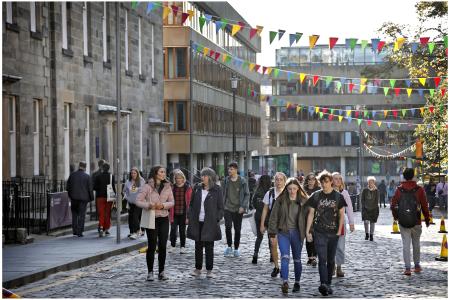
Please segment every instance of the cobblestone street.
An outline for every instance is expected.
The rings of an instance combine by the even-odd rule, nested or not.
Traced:
[[[282,297],[280,286],[280,278],[270,278],[272,266],[269,262],[267,239],[263,241],[257,266],[251,263],[255,237],[252,234],[248,220],[244,220],[240,258],[226,258],[222,256],[225,245],[225,238],[215,244],[214,279],[206,279],[205,270],[199,278],[195,278],[190,275],[194,267],[193,241],[188,240],[188,254],[171,253],[167,255],[166,270],[169,280],[165,282],[158,281],[150,282],[145,281],[147,273],[145,259],[145,254],[133,253],[116,256],[90,266],[68,272],[60,272],[40,281],[27,285],[15,290],[21,297],[36,298],[60,298],[64,297],[77,298],[155,298],[159,297],[184,298],[208,298],[231,297],[235,298]],[[448,263],[435,261],[435,257],[439,255],[442,238],[442,234],[437,233],[439,229],[439,220],[428,228],[423,227],[421,254],[423,272],[409,277],[402,275],[403,265],[401,242],[400,235],[391,235],[392,223],[391,214],[389,208],[382,208],[375,232],[375,242],[364,241],[364,230],[361,222],[360,213],[356,213],[355,220],[357,220],[356,231],[347,236],[346,247],[346,263],[343,267],[345,274],[345,278],[333,279],[334,297],[345,298],[381,297],[390,298],[448,298]],[[293,282],[293,267],[291,259],[290,286],[289,297],[302,298],[321,297],[318,291],[319,280],[318,269],[306,265],[306,251],[304,246],[302,256],[303,268],[300,293],[291,293]],[[155,270],[157,270],[157,258],[155,258]]]

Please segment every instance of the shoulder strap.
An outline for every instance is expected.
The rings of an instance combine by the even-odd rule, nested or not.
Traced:
[[[275,189],[273,186],[270,190],[269,195],[269,202],[270,204],[270,199],[272,199],[272,202],[270,207],[269,210],[272,210],[274,204],[275,198]]]
[[[110,183],[112,186],[112,173],[110,173]]]

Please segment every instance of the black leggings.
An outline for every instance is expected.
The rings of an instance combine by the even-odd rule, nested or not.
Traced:
[[[264,235],[261,233],[260,228],[261,219],[259,218],[255,218],[255,221],[257,229],[257,238],[255,242],[254,252],[253,256],[258,257],[260,246],[262,242]],[[272,252],[270,239],[268,235],[268,239],[269,243],[268,242],[270,253]]]
[[[170,234],[170,238],[171,246],[174,247],[176,246],[177,232],[177,226],[179,229],[180,241],[180,245],[181,247],[185,247],[186,237],[186,216],[184,215],[174,215],[174,219],[172,224],[171,225]]]
[[[146,227],[146,232],[148,240],[148,248],[147,252],[146,257],[148,272],[152,272],[153,270],[155,253],[156,247],[156,243],[158,243],[158,253],[159,273],[164,271],[166,255],[166,246],[168,238],[169,230],[169,221],[168,217],[156,217],[155,220],[155,229],[147,229]]]
[[[128,219],[130,234],[137,233],[140,227],[140,221],[142,212],[142,208],[136,206],[135,204],[129,203],[129,208],[130,206],[129,212]]]

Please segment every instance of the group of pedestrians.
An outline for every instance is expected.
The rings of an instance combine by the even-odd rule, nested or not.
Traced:
[[[217,182],[217,174],[210,168],[203,168],[200,173],[201,181],[191,187],[181,170],[173,170],[173,183],[167,179],[166,169],[162,166],[156,166],[151,169],[147,183],[136,168],[131,169],[128,181],[124,184],[124,196],[129,204],[130,239],[138,238],[144,230],[148,240],[148,249],[146,255],[148,281],[153,281],[155,252],[158,248],[158,280],[168,280],[164,270],[170,228],[170,243],[169,252],[174,252],[178,233],[180,240],[180,253],[186,253],[186,237],[195,241],[195,258],[193,276],[201,276],[204,257],[206,264],[206,277],[214,278],[214,243],[222,239],[220,221],[224,218],[227,245],[223,253],[227,257],[240,257],[239,250],[243,216],[248,210],[250,204],[255,209],[254,218],[258,229],[251,263],[257,264],[262,241],[267,230],[270,260],[273,264],[272,277],[280,276],[282,280],[281,293],[289,293],[289,262],[292,254],[294,269],[294,284],[291,292],[299,292],[302,272],[301,250],[305,243],[308,257],[306,265],[317,268],[320,276],[319,292],[324,296],[333,294],[331,286],[333,276],[344,277],[343,265],[345,261],[345,241],[347,223],[351,232],[355,230],[352,202],[342,177],[338,172],[330,173],[325,170],[318,175],[311,173],[305,176],[302,184],[297,178],[287,178],[285,174],[277,172],[273,179],[268,175],[261,175],[252,193],[246,179],[238,174],[238,165],[234,161],[228,165],[228,174],[221,187]],[[381,197],[389,196],[394,219],[399,221],[405,264],[404,275],[411,275],[410,244],[413,245],[414,272],[421,272],[420,259],[420,240],[421,230],[420,213],[424,214],[427,227],[429,223],[428,203],[424,189],[418,186],[414,180],[414,170],[406,169],[403,174],[405,181],[390,195],[391,186],[377,187],[375,177],[368,176],[367,187],[363,189],[360,196],[362,220],[364,224],[366,240],[373,241],[376,223],[382,203]],[[100,160],[98,170],[90,177],[85,173],[86,163],[80,162],[78,171],[72,173],[66,183],[72,205],[74,235],[82,236],[87,203],[94,200],[92,190],[96,192],[96,201],[99,218],[99,237],[109,234],[111,202],[107,202],[106,185],[114,183],[114,178],[109,172],[109,164]],[[407,202],[412,209],[404,208]],[[406,211],[413,211],[412,215],[407,215]],[[444,183],[440,190],[446,189]]]

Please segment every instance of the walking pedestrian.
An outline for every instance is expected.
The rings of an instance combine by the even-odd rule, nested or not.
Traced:
[[[222,239],[222,235],[220,227],[220,222],[224,215],[223,198],[221,187],[215,184],[216,174],[211,168],[203,168],[200,173],[202,182],[195,186],[189,208],[188,217],[188,224],[187,237],[195,241],[195,269],[191,275],[200,276],[203,264],[203,248],[205,248],[205,254],[207,277],[210,278],[214,277],[212,272],[214,259],[214,241],[218,241]]]
[[[382,208],[382,203],[384,206],[385,209],[386,207],[386,200],[387,188],[384,180],[384,178],[378,186],[379,198],[380,204],[380,208]]]
[[[111,226],[111,211],[113,203],[112,201],[107,201],[107,185],[111,184],[115,193],[115,177],[109,172],[110,166],[109,164],[105,162],[102,167],[102,172],[95,177],[94,182],[94,189],[96,193],[96,203],[98,216],[99,220],[98,229],[99,237],[103,237],[106,235],[110,235],[109,230]]]
[[[430,183],[426,184],[424,189],[425,189],[427,200],[429,204],[429,210],[431,214],[433,209],[436,203],[436,184],[433,177],[430,177],[429,182]]]
[[[257,181],[253,172],[249,170],[247,173],[248,179],[248,184],[250,196],[249,195],[249,200],[253,199],[253,195],[255,191],[257,183]],[[251,202],[249,202],[249,209],[253,209],[255,207],[253,207]]]
[[[387,193],[389,204],[391,204],[392,197],[394,196],[396,188],[395,182],[393,179],[389,184],[387,191]]]
[[[187,213],[190,204],[192,192],[192,189],[190,185],[186,180],[184,173],[179,169],[173,170],[174,182],[172,191],[174,196],[174,206],[169,211],[169,219],[171,224],[170,233],[170,240],[171,246],[169,249],[169,253],[174,252],[176,246],[177,234],[177,230],[179,230],[180,242],[180,254],[186,253],[185,247],[186,243],[186,235]]]
[[[319,190],[320,190],[320,185],[314,173],[309,173],[306,177],[304,186],[303,187],[305,191],[308,195],[308,197],[315,192]],[[308,258],[307,265],[314,267],[318,266],[317,265],[317,254],[315,249],[314,242],[310,242],[306,241],[306,247]],[[311,228],[311,234],[313,234],[313,228]],[[311,207],[307,207],[308,211]],[[314,241],[314,236],[313,239]]]
[[[343,196],[346,203],[345,212],[347,216],[350,229],[351,232],[354,232],[355,228],[354,224],[353,207],[351,199],[349,194],[345,187],[342,176],[339,172],[333,172],[332,174],[333,180],[332,187]],[[340,237],[339,235],[338,243],[336,251],[336,269],[335,267],[337,277],[343,277],[346,275],[342,270],[342,266],[345,262],[345,247],[346,225],[345,217]]]
[[[441,210],[444,209],[446,210],[447,208],[448,196],[448,186],[446,182],[446,178],[441,176],[440,181],[437,185],[436,190],[437,194],[436,196],[439,200],[439,207]]]
[[[328,171],[324,170],[318,175],[322,189],[313,193],[309,198],[306,205],[311,207],[308,214],[306,229],[306,236],[308,241],[314,241],[316,251],[318,252],[320,282],[319,291],[324,297],[333,293],[331,286],[333,270],[335,263],[335,259],[338,239],[341,234],[345,216],[344,208],[346,205],[343,195],[334,190],[332,186],[332,176]],[[314,240],[310,231],[314,220]]]
[[[373,241],[373,237],[375,228],[375,224],[377,221],[379,214],[379,209],[378,205],[379,199],[379,193],[376,186],[376,180],[374,176],[367,177],[368,187],[363,189],[361,196],[361,203],[362,209],[361,213],[364,224],[365,230],[365,240]],[[370,225],[370,235],[369,232],[369,223]]]
[[[142,211],[142,208],[136,206],[136,200],[137,196],[144,186],[145,185],[145,181],[140,175],[139,171],[137,167],[132,167],[130,171],[129,178],[125,184],[124,191],[124,197],[127,201],[129,206],[128,217],[128,221],[130,233],[128,236],[130,239],[134,240],[141,236],[140,223]]]
[[[260,232],[264,234],[269,224],[269,220],[273,206],[276,200],[281,193],[284,189],[287,179],[286,175],[281,172],[276,172],[274,178],[274,187],[273,187],[267,191],[263,199],[264,206],[261,217],[260,228]],[[276,236],[273,238],[269,238],[270,258],[270,262],[274,263],[274,267],[271,273],[271,277],[276,277],[280,272],[278,250],[278,244]]]
[[[166,169],[161,166],[154,166],[150,171],[148,183],[143,187],[136,200],[136,205],[144,209],[142,213],[142,219],[150,219],[150,210],[155,210],[154,228],[150,228],[150,224],[140,224],[145,228],[148,241],[148,249],[146,255],[146,259],[148,271],[147,281],[154,281],[153,271],[155,251],[158,245],[158,280],[169,280],[164,272],[166,255],[166,247],[169,231],[169,214],[168,210],[174,206],[174,199],[170,183],[166,178]]]
[[[100,159],[98,162],[98,169],[95,171],[93,173],[91,177],[92,183],[92,185],[94,185],[94,181],[97,175],[101,174],[103,171],[103,165],[107,162],[103,159]]]
[[[90,202],[94,200],[93,193],[92,182],[90,176],[86,172],[86,163],[83,161],[79,163],[79,167],[78,171],[71,173],[68,179],[66,189],[71,202],[72,221],[72,225],[73,235],[80,237],[83,237],[84,228],[87,205]]]
[[[403,247],[403,257],[405,265],[405,270],[403,274],[409,276],[411,275],[411,266],[410,247],[412,242],[413,253],[414,269],[414,273],[419,273],[423,270],[420,265],[420,237],[422,232],[421,217],[421,212],[423,213],[426,225],[428,228],[430,220],[428,206],[424,189],[417,185],[416,181],[413,180],[414,174],[414,170],[411,168],[406,168],[403,173],[403,177],[405,180],[397,189],[392,200],[391,208],[394,219],[399,221],[399,225]],[[408,211],[412,211],[412,214],[408,214]]]
[[[249,190],[247,181],[242,177],[237,174],[238,166],[236,162],[231,162],[228,166],[228,172],[229,176],[225,179],[223,192],[224,194],[224,207],[225,229],[227,243],[227,247],[224,252],[224,256],[231,257],[229,256],[239,257],[240,253],[239,249],[241,233],[241,229],[243,214],[248,210],[249,202]],[[232,227],[234,227],[235,236],[234,237],[234,252],[231,247],[233,243],[232,234]]]
[[[264,232],[261,232],[258,227],[261,223],[262,212],[264,208],[264,204],[263,200],[265,195],[271,187],[271,179],[269,175],[263,175],[259,178],[255,193],[253,195],[252,201],[252,205],[255,210],[254,217],[255,223],[257,227],[257,237],[255,242],[254,251],[252,262],[252,264],[257,264],[258,257],[260,246],[264,236]],[[269,247],[270,249],[270,242]]]
[[[301,250],[305,236],[306,210],[304,206],[308,198],[308,196],[296,178],[289,178],[283,191],[274,204],[269,222],[269,234],[271,238],[277,237],[281,258],[281,276],[283,282],[281,288],[284,294],[288,293],[289,286],[288,282],[289,274],[289,263],[291,249],[294,264],[295,282],[292,292],[300,292],[300,280],[302,271],[301,256]]]

